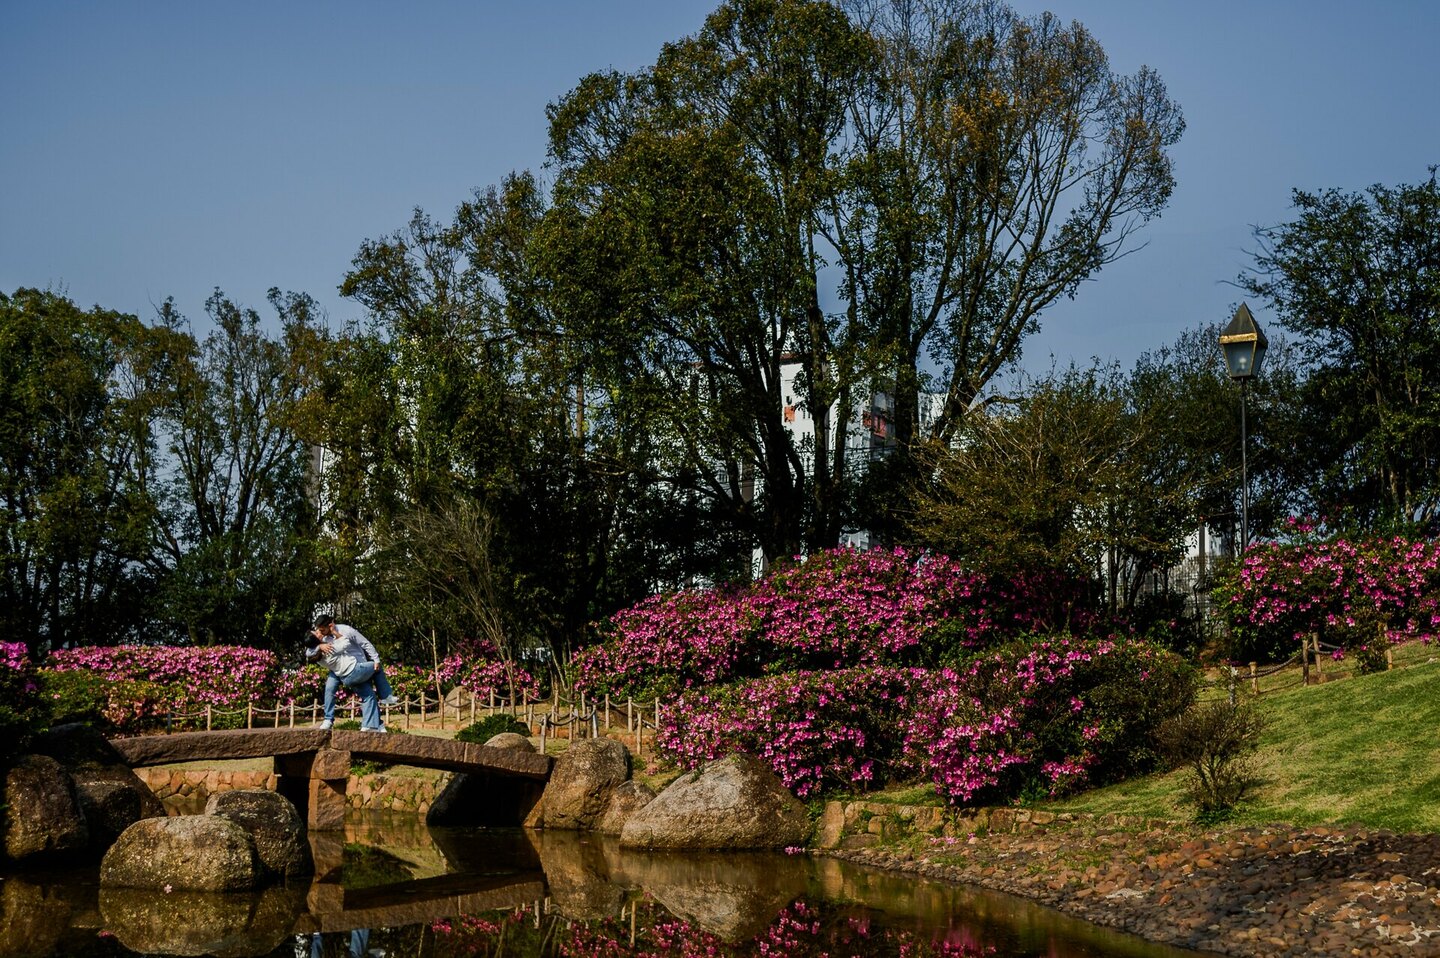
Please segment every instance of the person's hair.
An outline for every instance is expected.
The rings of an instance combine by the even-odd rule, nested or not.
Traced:
[[[317,629],[326,627],[335,622],[334,616],[327,614],[317,616],[311,627]]]
[[[321,644],[320,640],[311,632],[307,631],[304,637],[304,644],[309,649],[315,649]]]

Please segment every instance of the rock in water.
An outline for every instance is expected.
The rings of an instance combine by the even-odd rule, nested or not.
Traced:
[[[132,770],[106,738],[96,729],[82,723],[68,723],[51,729],[36,738],[33,751],[55,758],[67,770],[74,783],[77,800],[89,828],[92,851],[97,859],[129,825],[144,818],[164,817],[165,812],[162,804]]]
[[[608,739],[586,739],[575,742],[557,759],[540,803],[539,824],[546,828],[582,830],[594,829],[607,809],[614,789],[630,778],[629,751],[622,743]]]
[[[292,803],[285,797],[264,789],[242,789],[215,793],[209,797],[204,814],[225,818],[239,825],[252,836],[261,865],[271,874],[284,878],[312,874],[313,864],[305,824]]]
[[[101,864],[100,877],[102,885],[118,886],[156,890],[234,891],[252,889],[261,884],[264,872],[250,834],[238,824],[220,816],[200,815],[160,819],[144,819],[128,827],[106,853]]]
[[[75,792],[74,782],[59,762],[47,756],[33,754],[22,757],[9,771],[5,780],[6,852],[14,861],[75,854],[83,851],[89,843],[90,833]]]
[[[622,847],[687,850],[712,849],[775,849],[804,844],[812,828],[806,808],[781,783],[775,775],[760,759],[737,753],[680,777],[629,819],[621,833]]]

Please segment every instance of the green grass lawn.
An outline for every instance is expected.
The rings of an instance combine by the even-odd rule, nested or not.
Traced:
[[[1256,763],[1262,781],[1232,819],[1239,824],[1289,823],[1298,825],[1353,823],[1413,832],[1440,832],[1440,663],[1424,661],[1403,669],[1305,687],[1295,686],[1261,695],[1257,704],[1268,722]],[[1100,789],[1045,806],[1056,810],[1124,814],[1166,819],[1186,819],[1192,814],[1183,801],[1184,770]]]

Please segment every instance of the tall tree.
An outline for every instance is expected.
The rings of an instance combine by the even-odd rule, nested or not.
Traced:
[[[10,296],[0,295],[0,551],[4,558],[0,584],[0,629],[13,641],[23,641],[35,657],[63,644],[132,638],[144,633],[145,581],[138,564],[146,554],[144,518],[152,508],[143,484],[130,481],[134,469],[143,469],[152,452],[147,409],[153,389],[132,364],[148,333],[135,317],[97,308],[84,312],[61,294],[22,288]]]
[[[945,396],[933,434],[949,439],[995,375],[1015,360],[1043,310],[1128,249],[1134,232],[1163,208],[1174,183],[1167,151],[1184,129],[1181,116],[1152,70],[1119,77],[1085,29],[1046,17],[1024,19],[997,2],[871,2],[839,6],[802,0],[734,0],[717,9],[696,37],[669,45],[649,71],[589,76],[551,112],[558,202],[576,239],[575,285],[597,290],[627,383],[646,382],[674,454],[671,475],[684,465],[709,497],[772,558],[833,544],[847,524],[883,525],[884,516],[855,514],[849,497],[866,464],[850,461],[847,425],[878,391],[892,395],[900,475],[917,427],[921,389],[934,386]],[[814,423],[813,437],[797,443],[780,415],[790,390]]]
[[[848,148],[844,135],[859,89],[870,77],[875,44],[834,5],[805,0],[745,0],[721,5],[696,36],[666,46],[653,68],[632,75],[592,74],[551,110],[551,147],[558,169],[555,205],[573,245],[561,283],[593,290],[590,338],[619,344],[600,373],[629,395],[647,397],[661,474],[709,502],[772,560],[834,543],[846,519],[846,425],[856,407],[856,331],[846,314],[827,314],[821,299],[829,257],[822,226],[837,201],[838,176]],[[782,414],[787,405],[812,425],[807,440],[798,440]]]
[[[265,332],[256,310],[240,307],[217,289],[205,306],[214,329],[198,343],[169,299],[162,305],[159,326],[172,334],[163,361],[168,373],[157,427],[173,461],[156,515],[156,564],[165,584],[162,592],[168,615],[197,643],[224,641],[275,646],[288,642],[295,623],[307,618],[311,599],[308,546],[313,521],[305,493],[307,450],[294,429],[294,410],[312,374],[305,361],[316,355],[317,317],[315,304],[307,296],[270,290],[269,298],[281,322],[278,339]]]
[[[433,528],[432,518],[475,509],[478,515],[504,517],[491,525],[485,557],[494,578],[507,582],[498,619],[458,616],[453,620],[504,632],[500,650],[517,653],[536,646],[562,656],[563,647],[583,637],[590,623],[644,593],[637,580],[642,563],[615,560],[637,549],[637,503],[650,501],[649,477],[626,447],[637,419],[627,404],[596,388],[587,373],[599,349],[577,339],[571,314],[580,307],[555,293],[544,265],[555,244],[547,239],[547,203],[533,176],[518,175],[460,205],[452,222],[442,223],[418,212],[407,228],[363,245],[341,290],[366,305],[376,323],[375,334],[392,355],[385,375],[393,407],[387,444],[394,500],[377,513],[389,541],[404,541],[404,528]],[[377,584],[399,580],[382,562],[369,564]],[[389,548],[378,559],[404,552]]]
[[[923,367],[933,363],[933,382],[945,399],[931,432],[942,440],[955,434],[968,410],[996,375],[1019,357],[1024,338],[1036,330],[1043,311],[1131,248],[1137,230],[1164,209],[1174,184],[1169,150],[1185,129],[1183,119],[1156,72],[1145,67],[1130,77],[1114,73],[1099,42],[1079,23],[1064,24],[1050,14],[1024,18],[996,0],[854,0],[846,5],[881,44],[881,80],[855,117],[854,132],[864,145],[865,162],[853,171],[863,208],[841,240],[848,291],[874,326],[893,363],[896,395],[896,433],[903,446],[914,432]]]
[[[1409,526],[1433,532],[1440,527],[1440,340],[1440,189],[1433,166],[1428,181],[1395,187],[1374,185],[1363,193],[1294,191],[1293,202],[1298,214],[1291,222],[1256,230],[1260,244],[1252,270],[1239,278],[1240,286],[1272,303],[1285,327],[1295,333],[1311,367],[1306,396],[1325,424],[1316,440],[1328,444],[1316,496],[1331,517],[1366,527]]]

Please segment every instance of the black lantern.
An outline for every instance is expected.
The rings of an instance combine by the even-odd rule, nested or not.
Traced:
[[[1248,476],[1246,422],[1246,386],[1250,378],[1258,374],[1263,358],[1268,347],[1268,341],[1256,323],[1247,305],[1242,303],[1219,338],[1229,377],[1239,383],[1241,398],[1241,438],[1242,472],[1241,527],[1240,550],[1242,554],[1248,547]]]
[[[1256,323],[1247,305],[1242,302],[1229,324],[1221,334],[1220,339],[1229,377],[1242,383],[1258,373],[1269,342]]]

